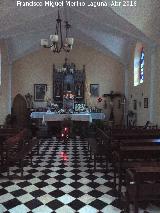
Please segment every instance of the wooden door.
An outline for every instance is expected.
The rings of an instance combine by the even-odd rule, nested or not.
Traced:
[[[27,127],[28,125],[28,120],[29,122],[28,116],[29,118],[28,113],[27,104],[25,99],[21,94],[17,94],[14,99],[13,101],[12,112],[15,117],[15,121],[14,125],[20,128],[23,127]]]

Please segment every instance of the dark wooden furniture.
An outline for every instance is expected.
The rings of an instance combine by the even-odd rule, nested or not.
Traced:
[[[160,139],[148,138],[150,139],[145,138],[147,139],[135,138],[137,139],[131,138],[133,139],[113,140],[111,144],[111,149],[114,151],[119,150],[120,145],[122,144],[128,146],[147,146],[145,145],[149,146],[148,145],[152,146],[156,145],[160,145]]]
[[[29,126],[30,116],[30,109],[28,108],[26,100],[21,94],[17,94],[14,98],[12,108],[12,117],[14,117],[14,120],[12,126],[19,128],[24,128]]]
[[[20,130],[16,128],[7,128],[3,127],[5,128],[0,128],[0,136],[7,136],[8,135],[9,136],[15,134]]]
[[[96,127],[96,131],[95,136],[88,138],[88,149],[90,153],[90,157],[92,160],[92,154],[94,157],[94,170],[96,170],[96,166],[97,162],[100,158],[101,161],[103,156],[105,157],[106,165],[106,172],[108,169],[108,164],[110,156],[111,149],[110,148],[110,139],[101,129],[97,128]]]
[[[5,132],[7,133],[3,139],[2,141],[1,139],[1,164],[3,165],[4,158],[5,158],[9,151],[15,148],[16,145],[18,148],[18,149],[23,146],[24,143],[27,139],[27,131],[28,130],[24,129],[18,132],[13,134],[13,132]],[[11,134],[8,134],[9,133]]]
[[[146,142],[154,145],[155,144],[159,145],[158,144],[160,141],[160,129],[135,129],[121,128],[123,129],[118,128],[118,129],[110,129],[103,130],[107,133],[106,134],[110,135],[111,139],[111,144],[112,150],[114,150],[118,148],[120,144],[121,143],[125,143],[129,145],[144,144],[145,146]]]
[[[112,143],[123,140],[130,140],[135,139],[133,140],[148,139],[158,139],[160,136],[160,129],[120,129],[116,130],[111,130],[110,135]]]
[[[21,173],[22,177],[23,175],[23,162],[26,156],[29,155],[31,158],[32,156],[32,149],[36,144],[37,146],[37,154],[39,154],[39,140],[36,138],[31,139],[32,137],[32,136],[31,132],[27,129],[24,129],[20,131],[12,136],[8,137],[4,140],[2,140],[0,145],[1,145],[0,153],[1,159],[1,171],[5,171],[3,170],[7,168],[8,170],[8,176],[9,174],[9,168],[13,163],[14,165],[17,161],[20,163]]]
[[[30,140],[29,139],[28,143],[24,144],[24,146],[22,148],[15,152],[12,152],[11,155],[7,155],[6,159],[7,173],[8,178],[14,178],[15,176],[16,175],[10,176],[10,167],[17,162],[19,162],[20,171],[21,175],[21,179],[23,177],[23,173],[24,161],[27,155],[28,157],[29,155],[31,162],[32,165],[33,148],[34,146],[38,145],[37,155],[38,153],[39,155],[39,140],[36,138],[34,138]]]
[[[83,103],[85,99],[85,66],[83,66],[82,70],[78,70],[75,65],[76,64],[71,63],[70,65],[67,61],[67,59],[65,59],[65,62],[62,68],[56,68],[54,64],[53,67],[53,99],[55,103],[59,104],[60,107],[64,106],[63,105],[63,101],[64,95],[68,92],[69,92],[75,96],[74,101],[77,103]]]
[[[159,129],[155,130],[157,129],[147,129],[149,130],[143,129],[139,130],[135,129],[133,130],[127,129],[129,130],[122,131],[122,130],[118,132],[116,129],[116,132],[113,132],[112,130],[112,138],[114,139],[129,138],[127,139],[132,138],[142,138],[146,137],[147,138],[151,138],[156,137],[154,138],[159,138],[160,134],[160,130]]]
[[[17,128],[0,128],[0,162],[2,166],[3,164],[3,156],[4,148],[4,144],[7,138],[11,137],[17,134],[19,131]]]
[[[124,143],[128,144],[127,143],[132,145],[133,143],[133,145],[138,144],[140,144],[141,146],[142,142],[145,146],[145,144],[147,145],[149,143],[155,145],[156,145],[160,144],[160,138],[156,138],[152,137],[154,138],[135,138],[125,139],[117,140],[113,140],[113,144],[118,143]]]
[[[153,162],[158,162],[160,159],[160,146],[158,145],[138,145],[132,146],[123,144],[123,145],[120,146],[119,151],[114,151],[113,153],[113,157],[114,175],[114,183],[116,187],[116,171],[118,171],[119,182],[118,187],[119,197],[121,194],[121,189],[122,185],[123,175],[125,173],[126,169],[144,165],[146,166]]]
[[[126,212],[128,213],[130,212],[130,208],[129,207],[130,202],[133,202],[134,206],[134,213],[138,213],[139,205],[138,205],[140,201],[147,201],[160,200],[160,181],[159,183],[160,177],[160,165],[155,163],[154,165],[150,166],[143,166],[137,167],[133,169],[128,169],[126,173],[126,195],[127,205]]]
[[[125,173],[128,168],[132,168],[144,166],[154,166],[155,164],[160,166],[160,141],[159,136],[160,130],[158,129],[128,129],[124,128],[120,129],[108,129],[106,128],[100,132],[105,132],[105,133],[110,139],[110,149],[112,153],[112,161],[114,169],[114,183],[116,188],[116,178],[119,177],[118,190],[119,194],[119,198],[121,198],[121,192],[122,182],[124,178]]]

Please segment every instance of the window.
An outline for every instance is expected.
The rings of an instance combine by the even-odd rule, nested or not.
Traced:
[[[143,83],[144,79],[144,59],[145,55],[144,54],[144,49],[143,47],[141,51],[140,64],[140,83]]]
[[[134,86],[137,86],[143,83],[144,81],[144,63],[145,55],[143,45],[141,43],[137,43],[136,45],[134,59]]]

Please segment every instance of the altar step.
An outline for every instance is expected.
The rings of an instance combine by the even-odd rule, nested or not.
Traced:
[[[39,126],[39,129],[37,134],[38,138],[43,138],[41,139],[48,138],[49,138],[47,126]]]

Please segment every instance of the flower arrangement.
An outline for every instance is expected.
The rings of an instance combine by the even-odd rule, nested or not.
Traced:
[[[78,112],[82,112],[86,111],[86,108],[85,104],[76,103],[75,106],[75,111]]]

